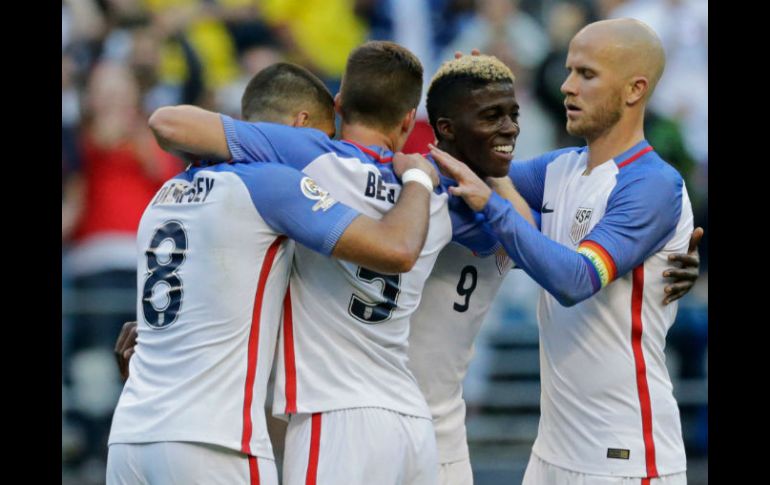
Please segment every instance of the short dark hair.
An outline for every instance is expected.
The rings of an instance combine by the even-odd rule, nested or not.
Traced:
[[[341,88],[342,114],[343,120],[348,123],[354,122],[388,130],[397,125],[407,113],[418,106],[422,91],[423,68],[418,58],[406,48],[392,42],[384,41],[369,41],[354,49],[348,58]]]
[[[463,100],[467,99],[469,91],[495,83],[513,83],[515,78],[509,68],[493,56],[463,56],[463,57],[446,62],[441,66],[432,79],[427,96],[426,105],[430,123],[438,140],[442,138],[437,128],[436,123],[440,117],[454,118],[457,114],[457,110],[463,110]]]
[[[303,108],[312,108],[315,116],[322,120],[326,117],[333,125],[334,121],[334,103],[332,94],[319,78],[303,67],[288,62],[280,62],[263,69],[252,78],[248,84],[241,99],[242,116],[244,120],[255,121],[282,122],[287,115]]]

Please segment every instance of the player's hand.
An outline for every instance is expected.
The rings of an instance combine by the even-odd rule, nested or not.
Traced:
[[[478,211],[482,210],[488,201],[492,193],[492,189],[472,171],[467,165],[431,144],[429,144],[433,158],[445,172],[459,184],[449,188],[449,192],[453,195],[462,197],[471,209]]]
[[[474,48],[470,51],[472,56],[477,56],[481,55],[480,49]],[[460,51],[455,51],[454,55],[455,59],[457,59],[461,58],[464,54]]]
[[[134,352],[137,341],[137,321],[130,321],[124,323],[116,343],[114,351],[121,377],[125,382],[129,375],[129,361]]]
[[[430,176],[434,189],[439,183],[439,178],[434,166],[420,154],[405,154],[401,152],[396,152],[393,157],[393,166],[395,174],[400,178],[407,170],[414,168],[421,170]]]
[[[666,294],[663,303],[668,304],[680,298],[690,291],[694,285],[699,275],[699,256],[697,247],[704,233],[703,228],[697,227],[692,233],[687,254],[677,254],[669,255],[668,260],[673,264],[679,263],[679,267],[666,268],[662,276],[673,279],[673,282],[664,288]]]

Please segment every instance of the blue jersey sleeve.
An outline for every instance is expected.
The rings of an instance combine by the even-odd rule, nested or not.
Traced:
[[[682,210],[683,179],[673,168],[660,161],[637,165],[621,171],[617,178],[618,182],[608,199],[605,215],[586,236],[578,247],[578,252],[589,260],[594,270],[592,277],[593,285],[598,288],[605,286],[612,280],[629,272],[662,248],[674,235]]]
[[[238,162],[268,162],[284,164],[300,170],[318,157],[328,152],[330,141],[326,134],[318,130],[310,128],[296,128],[278,124],[258,122],[254,123],[237,120],[225,115],[220,115],[223,125],[227,142],[233,161]]]
[[[474,213],[461,198],[450,195],[448,203],[449,209],[450,219],[452,227],[452,240],[457,243],[469,249],[479,256],[485,257],[496,252],[501,246],[495,234],[490,226],[486,223],[486,219],[483,214]]]
[[[275,164],[253,165],[236,166],[235,172],[247,187],[257,211],[270,227],[307,247],[327,256],[331,254],[340,237],[350,224],[359,214],[356,210],[336,201],[310,178],[298,171],[287,167]]]
[[[535,229],[520,216],[511,205],[497,194],[493,194],[483,212],[494,231],[512,259],[563,305],[570,306],[589,297],[618,277],[622,276],[662,248],[674,233],[681,213],[682,183],[675,171],[640,169],[618,174],[618,183],[609,198],[605,214],[575,251],[548,238]]]
[[[509,175],[516,189],[522,196],[530,207],[537,211],[541,211],[545,183],[546,169],[548,165],[562,154],[573,151],[582,151],[584,148],[570,147],[549,152],[534,158],[528,160],[512,162],[509,171]]]

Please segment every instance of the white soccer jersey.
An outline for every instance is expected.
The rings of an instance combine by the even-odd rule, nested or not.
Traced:
[[[686,465],[678,408],[666,367],[664,352],[666,334],[675,319],[677,304],[662,305],[666,281],[662,276],[669,254],[686,252],[693,227],[692,209],[681,177],[643,141],[626,152],[584,174],[587,162],[586,149],[564,149],[512,168],[513,181],[531,205],[542,207],[542,233],[560,245],[538,238],[538,246],[531,246],[523,224],[517,220],[516,244],[522,251],[508,250],[514,260],[546,288],[539,303],[541,390],[541,417],[533,454],[556,466],[588,474],[651,478],[685,471]],[[587,285],[590,291],[574,301],[583,300],[573,306],[564,306],[552,295],[565,295],[565,286],[550,275],[572,274],[576,276],[567,283],[580,287]],[[485,212],[498,231],[504,224],[493,207]]]
[[[358,407],[379,407],[418,417],[430,418],[431,414],[415,379],[407,365],[407,347],[410,317],[419,304],[424,284],[440,251],[452,238],[446,193],[431,196],[429,229],[424,249],[411,272],[398,275],[385,275],[348,263],[320,257],[297,246],[290,285],[290,317],[285,320],[279,343],[274,409],[274,414],[311,413]],[[379,218],[392,207],[401,189],[390,163],[392,153],[377,147],[363,147],[351,142],[332,141],[316,130],[303,130],[307,134],[301,141],[291,137],[295,130],[280,125],[243,123],[222,117],[233,158],[290,164],[330,187],[336,198],[368,216]]]
[[[130,362],[130,373],[114,415],[109,443],[142,443],[166,441],[198,442],[222,446],[254,456],[273,458],[266,427],[264,404],[294,245],[283,234],[329,255],[341,234],[358,213],[328,197],[311,179],[290,168],[276,165],[235,163],[192,168],[165,183],[143,214],[137,234],[138,264],[138,337],[136,351]]]
[[[465,424],[466,405],[462,395],[462,383],[474,352],[474,342],[483,321],[505,277],[513,266],[510,259],[503,251],[484,257],[478,256],[468,249],[456,243],[450,243],[440,254],[423,291],[423,298],[419,307],[413,316],[409,344],[409,364],[429,405],[434,422],[440,463],[455,462],[469,457]]]

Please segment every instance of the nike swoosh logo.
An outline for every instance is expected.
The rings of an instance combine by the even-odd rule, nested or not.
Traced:
[[[542,206],[541,211],[542,214],[552,213],[555,211],[552,209],[550,209],[545,206],[547,206],[547,202]]]

